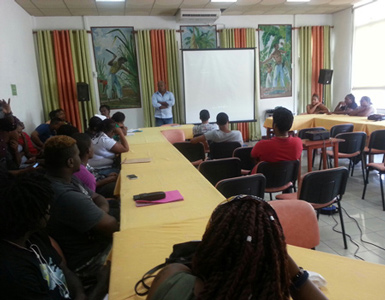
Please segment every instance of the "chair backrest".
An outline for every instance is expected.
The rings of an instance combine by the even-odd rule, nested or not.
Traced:
[[[333,126],[330,130],[330,136],[332,137],[336,137],[337,134],[348,132],[353,132],[354,126],[354,124],[350,123],[346,123],[348,124],[341,124]]]
[[[241,163],[239,158],[225,158],[223,159],[207,160],[203,162],[199,165],[198,169],[206,179],[212,183],[215,186],[217,182],[223,179],[240,176],[241,174],[241,166],[240,168]]]
[[[254,174],[252,175],[243,176],[232,178],[224,179],[218,182],[215,187],[227,198],[233,196],[241,194],[252,195],[258,196],[263,200],[264,196],[266,181],[264,175],[260,174]]]
[[[368,147],[370,151],[370,149],[385,150],[385,130],[376,130],[371,133],[370,136]]]
[[[339,152],[342,153],[351,154],[357,152],[362,152],[365,146],[366,140],[366,133],[364,132],[348,132],[346,133],[341,133],[337,135],[336,134],[336,138],[344,139],[345,141],[339,143]]]
[[[215,159],[223,158],[232,157],[235,149],[242,146],[239,142],[221,142],[217,143],[215,142],[211,142],[209,143],[210,151],[210,158]]]
[[[266,178],[266,188],[272,188],[281,187],[287,185],[290,181],[294,186],[298,176],[299,163],[298,159],[293,161],[266,162],[259,162],[252,170],[251,174],[259,173],[263,174]]]
[[[334,168],[306,173],[303,177],[298,194],[299,196],[298,198],[314,204],[323,204],[328,203],[337,197],[337,196],[341,198],[345,191],[347,181],[349,173],[348,169],[345,167],[337,167],[339,168]]]
[[[205,159],[205,155],[204,144],[200,143],[193,144],[189,142],[178,142],[173,144],[190,162],[192,162]]]
[[[252,146],[248,147],[239,147],[235,149],[233,153],[233,157],[237,157],[240,158],[241,162],[241,169],[248,170],[252,170],[255,164],[253,159],[251,157],[251,152],[253,148]]]
[[[308,128],[302,129],[298,131],[298,137],[302,139],[306,139],[307,138],[306,136],[306,132],[313,131],[327,130],[323,127],[314,127],[312,128]]]
[[[314,248],[320,244],[320,238],[319,227],[315,211],[311,205],[305,201],[299,200],[276,200],[267,202],[273,207],[276,212],[283,229],[284,236],[287,244],[307,248],[309,249]]]
[[[183,130],[179,129],[169,129],[171,130],[167,130],[161,131],[161,132],[166,139],[171,143],[173,144],[177,142],[184,142],[185,140],[185,135]]]

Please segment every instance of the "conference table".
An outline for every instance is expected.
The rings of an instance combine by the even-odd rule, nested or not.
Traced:
[[[193,240],[200,240],[213,209],[225,198],[163,137],[160,131],[168,129],[159,128],[143,128],[141,132],[137,132],[127,138],[131,151],[122,155],[122,161],[135,160],[149,161],[141,163],[123,163],[120,176],[121,216],[121,231],[115,233],[113,239],[111,275],[110,282],[109,299],[113,300],[130,299],[142,299],[146,298],[135,295],[134,286],[146,271],[163,262],[172,253],[172,246],[177,243]],[[369,263],[311,250],[288,246],[289,253],[299,265],[306,269],[320,273],[328,283],[326,287],[322,289],[330,299],[382,299],[385,294],[385,286],[382,282],[385,275],[385,266]],[[183,201],[140,207],[136,207],[133,196],[140,193],[177,190],[185,197]],[[192,136],[192,126],[184,125],[179,128],[185,130],[188,136]],[[133,180],[126,177],[131,174],[135,174],[138,178]]]
[[[294,116],[293,124],[290,130],[291,131],[299,130],[307,128],[318,127],[323,127],[327,130],[329,130],[335,125],[350,123],[354,124],[354,131],[363,131],[369,136],[372,132],[376,130],[385,129],[385,121],[375,121],[367,120],[367,117],[360,117],[344,115],[340,115],[314,114],[305,114],[303,115],[298,115]],[[272,117],[268,117],[264,123],[264,127],[269,131],[271,131],[273,122]]]

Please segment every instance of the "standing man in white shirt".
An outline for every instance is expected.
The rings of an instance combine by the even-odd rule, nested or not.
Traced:
[[[173,122],[172,107],[175,103],[175,99],[173,93],[166,90],[166,86],[164,81],[158,81],[158,91],[153,94],[152,99],[152,104],[155,108],[155,125],[160,126],[164,124],[172,124]]]

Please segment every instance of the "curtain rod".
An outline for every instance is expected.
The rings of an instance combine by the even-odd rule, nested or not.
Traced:
[[[292,27],[292,30],[297,30],[301,28],[302,27]],[[85,31],[89,34],[93,33],[89,30]],[[176,32],[184,32],[184,30],[176,30]],[[217,32],[221,32],[224,30],[222,29],[218,30],[215,31]],[[138,33],[138,31],[134,30],[133,31],[134,34]],[[33,34],[36,34],[37,32],[38,31],[33,31]],[[259,31],[261,30],[257,28],[254,30]],[[334,26],[330,26],[330,28],[334,29]],[[190,27],[194,27],[196,26],[192,26]],[[286,24],[281,24],[284,25]],[[199,26],[201,26],[200,24]],[[118,25],[117,27],[119,27]]]

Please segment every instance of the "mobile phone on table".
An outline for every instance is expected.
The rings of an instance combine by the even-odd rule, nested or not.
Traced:
[[[129,174],[131,175],[127,175],[127,179],[128,178],[131,180],[139,178],[134,174]]]
[[[33,168],[35,168],[39,166],[39,163],[35,163],[33,166]]]

